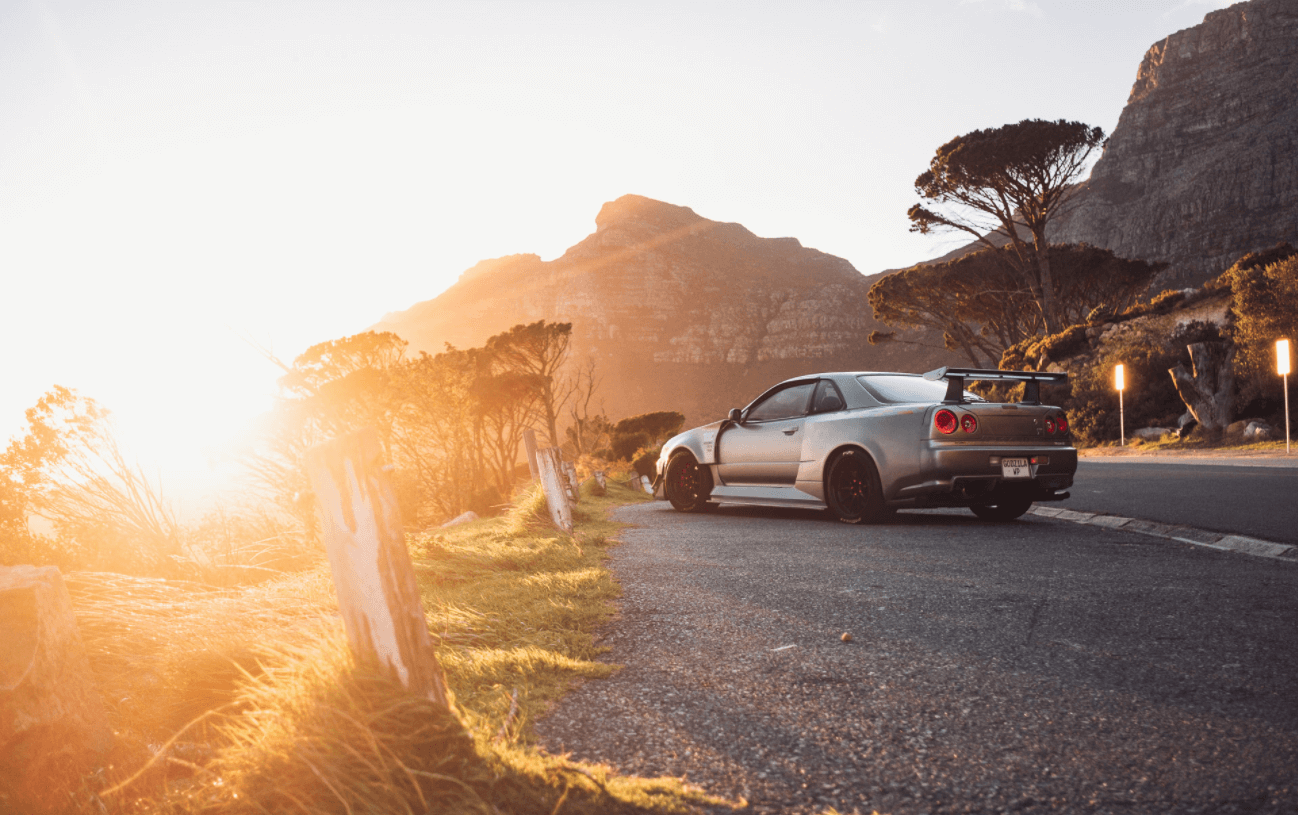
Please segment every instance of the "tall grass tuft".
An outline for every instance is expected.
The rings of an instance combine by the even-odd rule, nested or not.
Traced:
[[[577,680],[606,676],[616,667],[599,661],[598,627],[610,618],[618,589],[603,562],[617,525],[605,519],[606,508],[643,497],[610,483],[609,496],[582,501],[576,535],[559,534],[544,519],[543,495],[525,492],[508,515],[408,537],[429,625],[457,704],[451,712],[407,692],[370,666],[356,665],[347,646],[326,566],[235,589],[96,573],[70,574],[67,580],[85,644],[119,741],[104,766],[56,791],[49,805],[24,812],[198,815],[257,813],[525,813],[682,812],[724,803],[672,778],[648,779],[616,775],[611,769],[547,754],[533,746],[530,725]]]

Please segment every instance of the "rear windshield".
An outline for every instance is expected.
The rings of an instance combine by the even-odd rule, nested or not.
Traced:
[[[946,395],[947,385],[945,380],[929,380],[918,376],[896,375],[863,375],[857,377],[866,390],[882,402],[887,403],[930,403],[941,402]],[[966,390],[964,396],[965,400],[979,402],[986,400]]]

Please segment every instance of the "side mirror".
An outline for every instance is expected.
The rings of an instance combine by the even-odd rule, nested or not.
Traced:
[[[742,416],[742,412],[739,408],[734,408],[729,411],[728,420],[735,423],[740,423]]]

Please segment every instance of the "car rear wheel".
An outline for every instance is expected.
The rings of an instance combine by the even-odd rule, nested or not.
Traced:
[[[859,450],[849,449],[838,453],[829,464],[826,480],[826,501],[831,511],[840,521],[853,524],[878,522],[887,517],[890,513],[884,502],[881,485],[876,466],[867,454]]]
[[[708,509],[708,499],[714,486],[709,467],[700,465],[694,457],[688,453],[682,452],[673,456],[668,463],[665,476],[665,495],[676,510],[684,512],[696,512]]]
[[[988,521],[1009,521],[1017,519],[1026,513],[1034,502],[1029,496],[1015,495],[999,498],[995,503],[987,504],[977,504],[970,507],[971,511],[980,519]]]

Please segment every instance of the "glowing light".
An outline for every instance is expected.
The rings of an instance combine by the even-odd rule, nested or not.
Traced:
[[[1115,366],[1115,386],[1118,391],[1123,391],[1125,388],[1124,364],[1119,364]]]
[[[1277,373],[1283,376],[1291,373],[1290,352],[1290,345],[1288,339],[1281,339],[1276,341]]]

